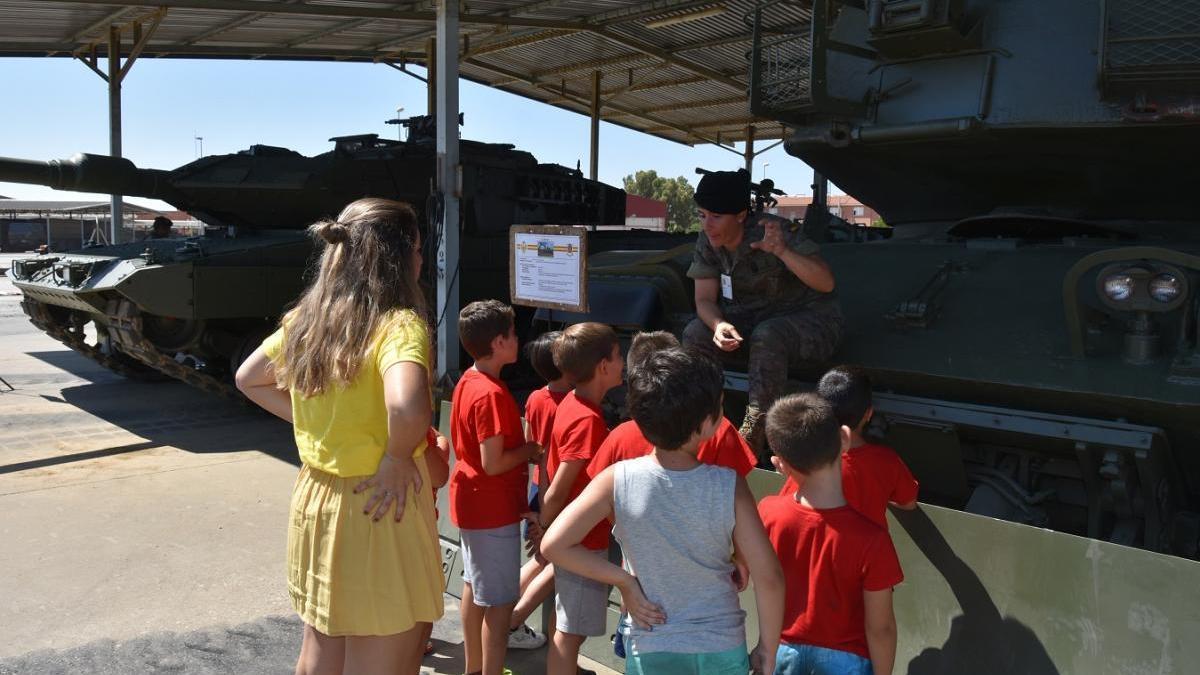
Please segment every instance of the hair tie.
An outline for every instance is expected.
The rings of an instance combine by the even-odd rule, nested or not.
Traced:
[[[330,244],[336,244],[345,242],[349,236],[349,228],[345,225],[337,221],[329,220],[325,220],[318,223],[314,228],[315,232],[321,239]]]

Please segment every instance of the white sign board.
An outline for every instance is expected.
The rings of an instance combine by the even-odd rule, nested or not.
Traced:
[[[583,312],[587,310],[586,267],[587,248],[586,229],[578,227],[542,226],[513,226],[510,231],[510,294],[513,304]]]

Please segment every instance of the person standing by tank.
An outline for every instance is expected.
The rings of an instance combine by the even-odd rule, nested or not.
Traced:
[[[173,221],[164,216],[156,216],[153,221],[151,231],[145,239],[163,239],[170,238],[173,225]]]
[[[707,173],[700,181],[694,196],[702,227],[687,274],[695,281],[696,316],[683,332],[683,343],[727,353],[746,353],[749,379],[749,404],[739,431],[762,461],[764,457],[764,414],[782,393],[790,366],[824,362],[832,356],[843,335],[844,319],[834,293],[835,279],[829,266],[818,254],[819,246],[790,221],[772,214],[754,213],[750,207],[750,174],[744,170]]]
[[[429,381],[430,337],[418,278],[422,261],[417,217],[409,204],[368,197],[344,207],[336,221],[320,221],[309,228],[324,243],[316,277],[274,333],[237,369],[236,384],[250,399],[272,413],[292,423],[302,465],[292,494],[287,549],[289,591],[293,606],[305,625],[296,673],[417,674],[427,626],[443,615],[443,583],[430,476],[424,456],[431,413]]]

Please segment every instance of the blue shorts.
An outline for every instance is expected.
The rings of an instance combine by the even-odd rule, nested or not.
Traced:
[[[873,671],[871,661],[855,653],[809,645],[781,643],[777,652],[775,674],[780,675],[872,675]]]
[[[736,648],[720,652],[695,654],[689,653],[655,652],[626,656],[626,675],[745,675],[750,669],[748,656],[745,644]]]

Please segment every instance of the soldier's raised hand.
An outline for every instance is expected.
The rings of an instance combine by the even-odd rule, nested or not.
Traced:
[[[778,223],[772,220],[767,220],[764,224],[764,235],[761,241],[749,243],[752,249],[765,251],[774,255],[779,255],[787,250],[787,244],[783,237],[782,232]]]

